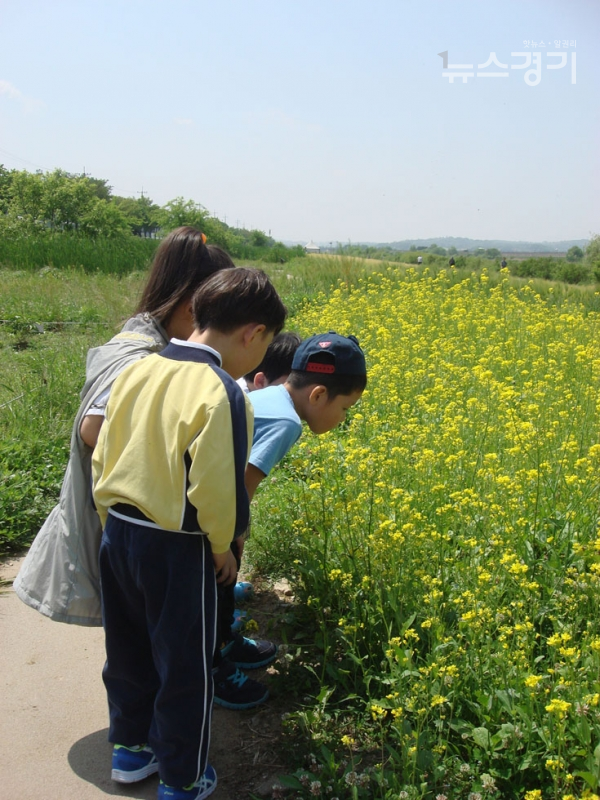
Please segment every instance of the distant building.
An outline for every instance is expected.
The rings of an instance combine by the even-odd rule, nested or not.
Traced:
[[[304,249],[307,254],[317,254],[321,252],[321,250],[320,246],[311,241],[309,243],[304,246]]]

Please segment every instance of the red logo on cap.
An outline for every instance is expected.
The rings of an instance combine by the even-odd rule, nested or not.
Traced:
[[[328,342],[320,342],[318,343],[321,348],[325,348],[331,345],[331,341],[326,341]]]

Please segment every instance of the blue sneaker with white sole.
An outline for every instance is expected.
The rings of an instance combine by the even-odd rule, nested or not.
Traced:
[[[217,776],[213,767],[209,765],[199,781],[186,787],[175,787],[167,785],[160,781],[158,792],[158,800],[203,800],[211,795],[215,790],[217,786]]]
[[[142,780],[158,771],[158,761],[152,749],[146,744],[130,747],[114,744],[113,749],[111,779],[120,783],[133,783]]]

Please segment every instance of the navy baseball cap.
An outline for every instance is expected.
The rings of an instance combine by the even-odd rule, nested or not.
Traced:
[[[345,337],[331,331],[324,334],[314,335],[301,342],[295,353],[292,364],[292,370],[325,374],[350,375],[366,375],[366,363],[364,354],[356,337],[352,336]],[[323,353],[328,355],[323,357]]]

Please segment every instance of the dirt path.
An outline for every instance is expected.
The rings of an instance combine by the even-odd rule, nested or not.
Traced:
[[[107,711],[101,671],[104,660],[103,634],[101,629],[80,627],[53,622],[21,603],[9,586],[18,571],[20,561],[16,559],[0,563],[0,580],[7,581],[0,589],[0,728],[0,796],[15,800],[29,800],[33,797],[42,797],[46,800],[91,800],[107,796],[155,800],[158,779],[154,776],[129,788],[110,781],[111,746],[107,741]],[[264,706],[245,712],[236,712],[216,707],[213,716],[211,761],[218,774],[218,788],[212,796],[217,800],[246,800],[252,793],[269,799],[277,774],[284,770],[278,754],[281,730],[282,698],[272,697]],[[284,592],[259,591],[248,609],[264,631],[276,626],[277,617],[283,613],[286,600]],[[269,682],[268,669],[253,672],[252,677]]]

